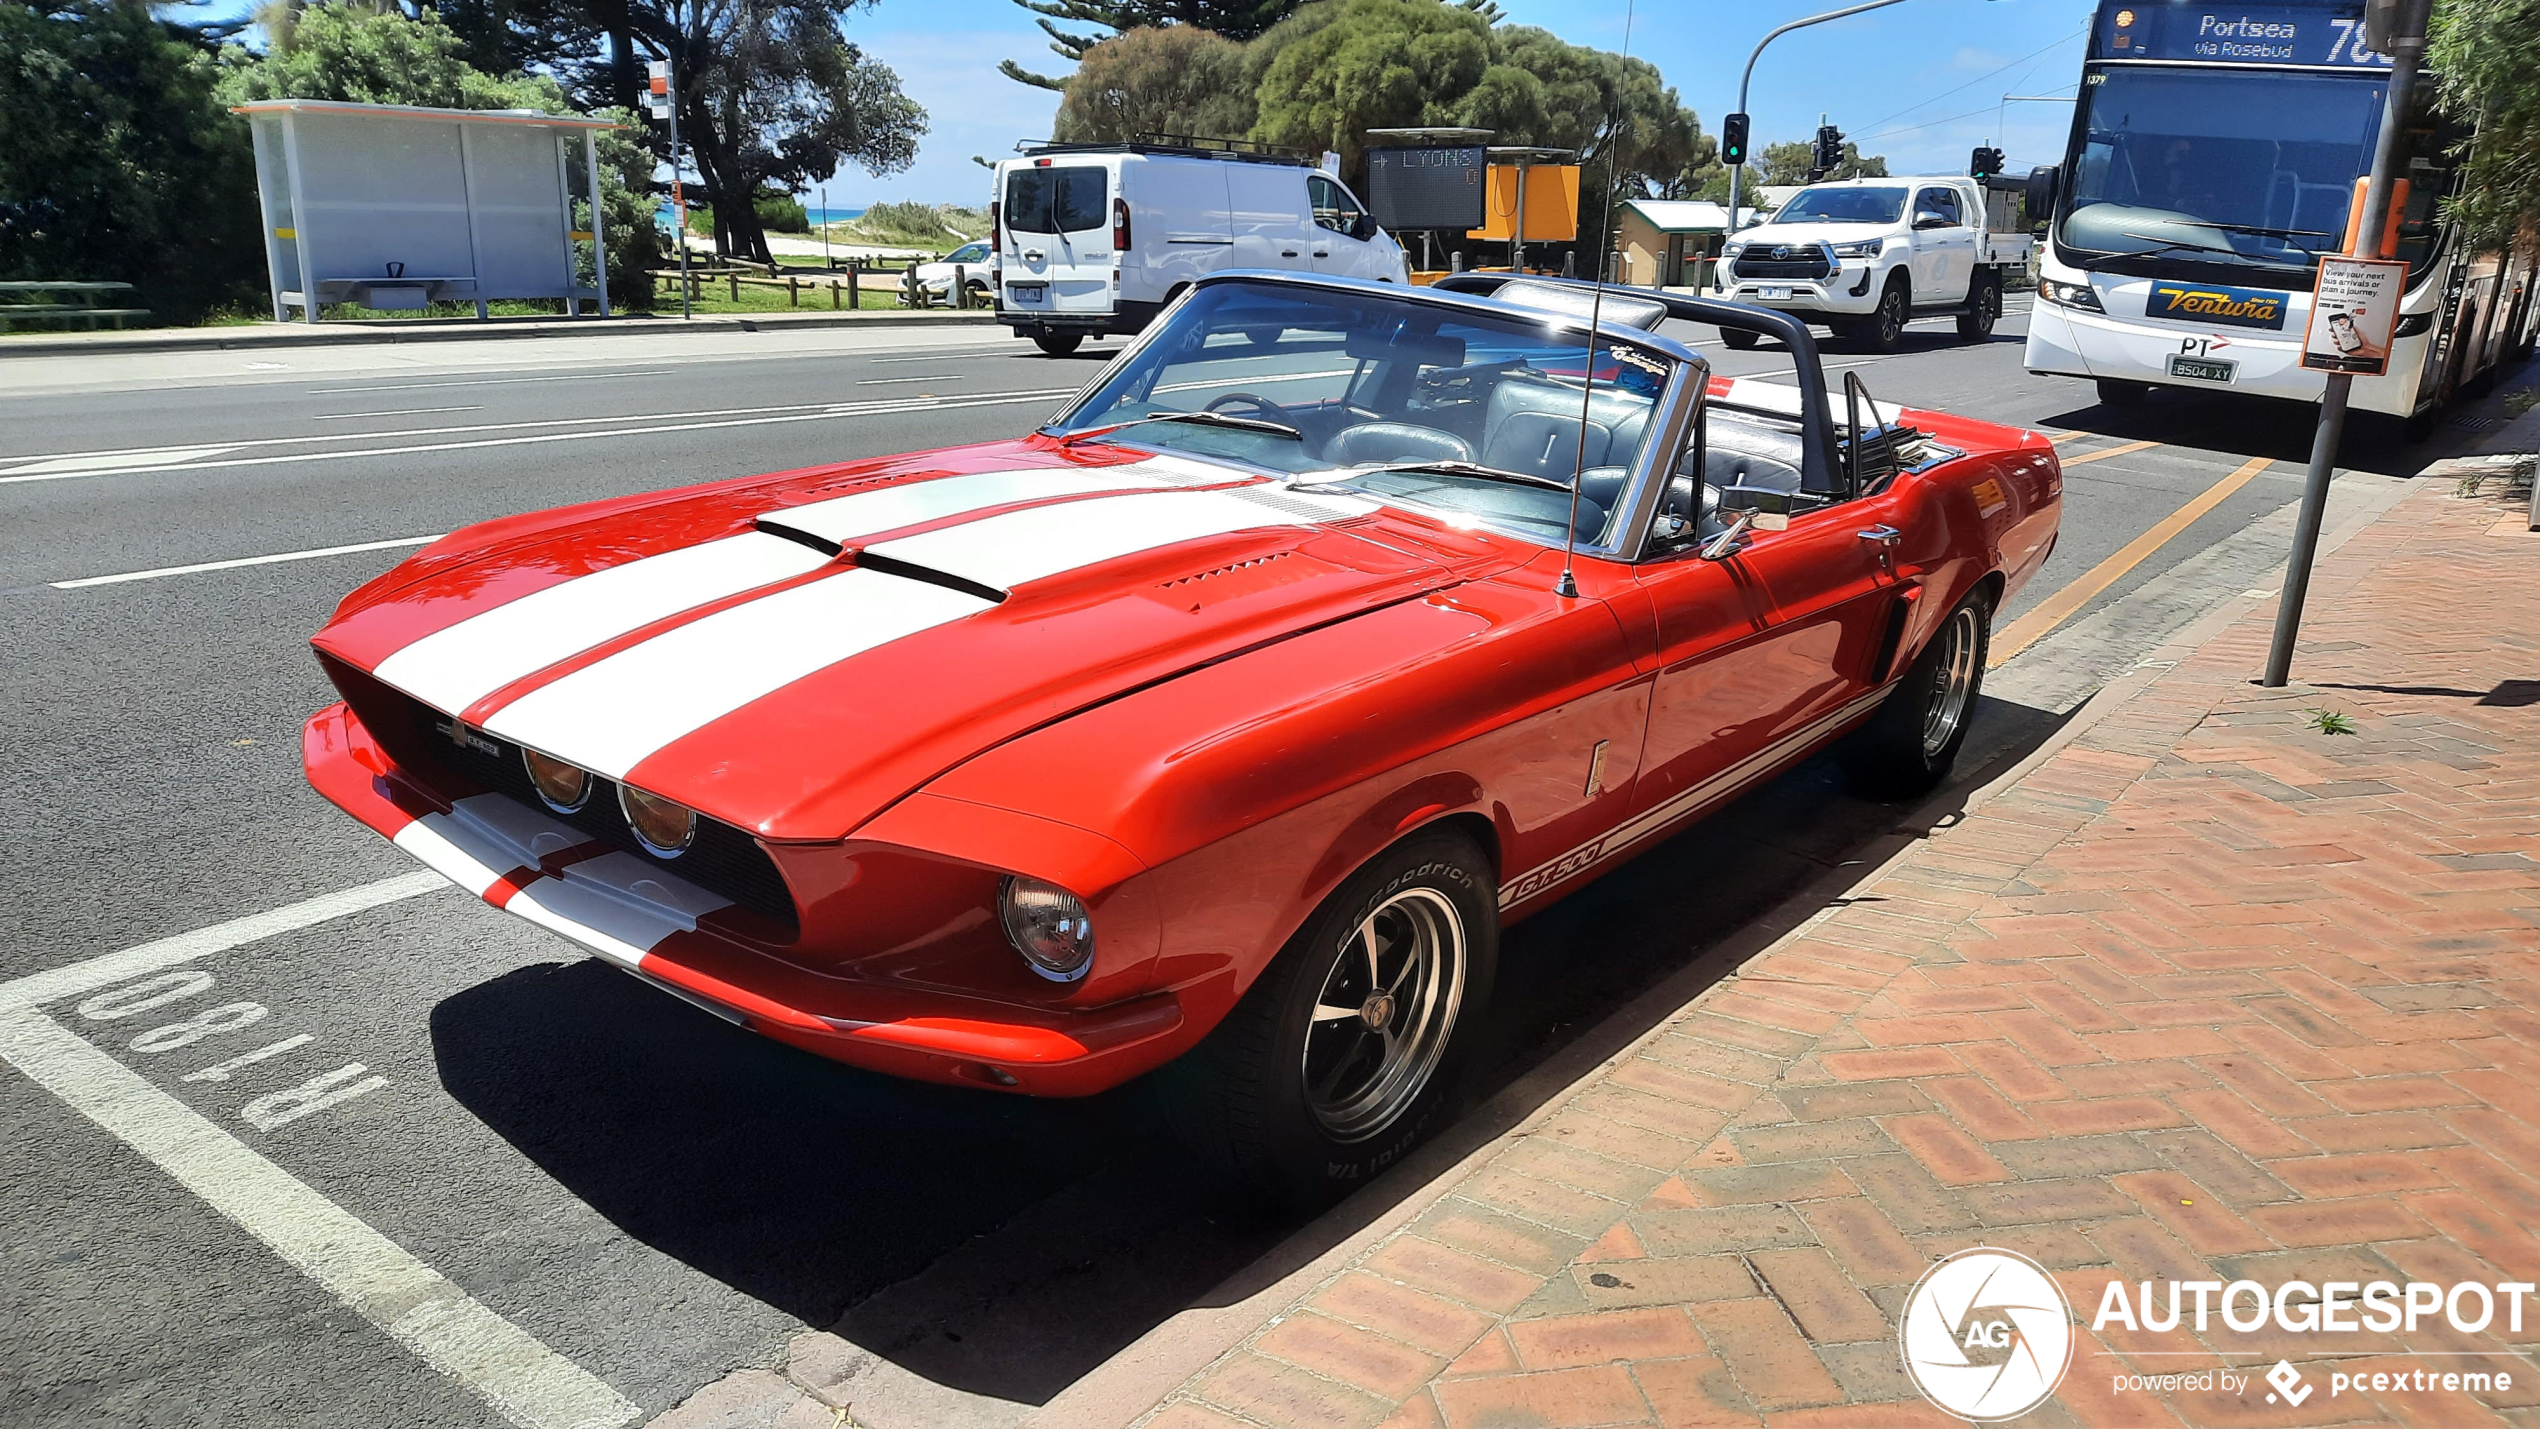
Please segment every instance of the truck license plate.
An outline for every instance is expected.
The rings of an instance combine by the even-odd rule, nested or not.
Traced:
[[[1759,298],[1766,300],[1789,300],[1792,295],[1792,288],[1787,285],[1767,285],[1759,288]]]
[[[1046,285],[1042,283],[1015,283],[1010,285],[1008,291],[1017,302],[1040,302],[1046,298]]]
[[[2235,379],[2236,361],[2191,357],[2172,353],[2167,360],[2167,371],[2170,376],[2200,381],[2228,384]]]

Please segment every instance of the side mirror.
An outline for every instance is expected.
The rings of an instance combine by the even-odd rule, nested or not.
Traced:
[[[2051,212],[2060,180],[2060,169],[2056,166],[2040,166],[2032,169],[2027,179],[2024,195],[2025,215],[2033,224],[2042,224],[2046,222]]]
[[[1913,224],[1915,231],[1945,228],[1954,226],[1953,220],[1942,214],[1931,211],[1923,211],[1916,214]]]

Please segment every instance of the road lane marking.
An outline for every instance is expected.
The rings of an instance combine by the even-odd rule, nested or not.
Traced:
[[[0,1008],[14,1003],[37,1004],[83,995],[249,943],[447,887],[449,882],[437,874],[422,870],[360,885],[54,969],[0,983]]]
[[[1996,668],[2038,640],[2267,468],[2272,459],[2252,458],[2106,559],[1996,633],[1987,667]]]
[[[2067,467],[2078,464],[2083,464],[2132,453],[2160,446],[2159,441],[2139,440],[2109,448],[2072,456],[2061,456],[2061,465]]]
[[[298,561],[345,554],[423,545],[442,538],[437,534],[411,538],[402,538],[200,563],[51,582],[51,588],[67,590],[139,581],[206,572]]]
[[[172,464],[135,465],[66,472],[0,474],[0,485],[101,476],[184,472],[252,466],[329,461],[610,438],[650,436],[679,432],[868,416],[912,414],[1069,397],[1079,388],[931,400],[833,404],[789,414],[674,423],[651,422],[600,431],[565,432],[482,440],[419,444],[349,451],[296,453]],[[557,425],[550,423],[512,425]]]
[[[499,1315],[372,1227],[40,1010],[44,1003],[92,993],[214,953],[449,886],[442,876],[426,871],[380,880],[0,984],[0,1057],[151,1162],[438,1371],[482,1398],[520,1429],[614,1429],[639,1415],[639,1406]],[[238,1066],[275,1048],[221,1065]]]
[[[95,474],[110,468],[180,464],[213,457],[255,443],[236,443],[224,445],[197,445],[148,449],[139,453],[109,452],[53,454],[4,459],[28,464],[11,468],[31,479],[49,476],[75,476]]]
[[[937,374],[879,379],[858,379],[854,385],[890,385],[921,382],[966,380],[963,376],[958,374]]]
[[[639,1406],[500,1316],[392,1241],[197,1112],[30,1005],[0,1006],[0,1057],[137,1152],[445,1376],[473,1392],[521,1429],[614,1429],[639,1415]]]
[[[354,386],[331,389],[312,389],[305,395],[335,395],[470,386],[643,377],[672,374],[671,368],[622,372],[584,373],[554,375]]]
[[[325,421],[443,413],[484,410],[481,405],[453,406],[337,414],[320,414],[313,416],[310,420]]]

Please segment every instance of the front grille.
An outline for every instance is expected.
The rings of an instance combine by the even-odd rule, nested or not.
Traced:
[[[1732,275],[1739,279],[1773,278],[1783,279],[1823,280],[1833,272],[1833,265],[1824,246],[1809,244],[1777,245],[1754,244],[1748,247],[1732,264]]]
[[[417,746],[444,772],[510,798],[618,848],[631,852],[778,925],[788,942],[800,933],[795,906],[784,880],[764,848],[742,829],[699,815],[694,841],[675,858],[665,859],[645,848],[625,823],[619,807],[617,784],[593,774],[593,789],[580,809],[567,813],[549,808],[532,787],[516,746],[478,729],[468,729],[469,743],[453,741],[450,717],[409,699]]]

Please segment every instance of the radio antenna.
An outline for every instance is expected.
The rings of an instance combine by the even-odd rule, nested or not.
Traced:
[[[1606,183],[1599,225],[1599,253],[1596,258],[1582,381],[1582,399],[1568,517],[1565,527],[1564,565],[1555,592],[1571,599],[1579,595],[1574,574],[1578,508],[1586,467],[1585,454],[1591,417],[1595,359],[1607,265],[1613,245],[1611,225],[1617,157],[1622,135],[1622,97],[1630,75],[1618,72],[1617,86],[1607,125]],[[1636,0],[1627,0],[1621,56],[1627,62]],[[1518,276],[1523,277],[1521,259]]]

